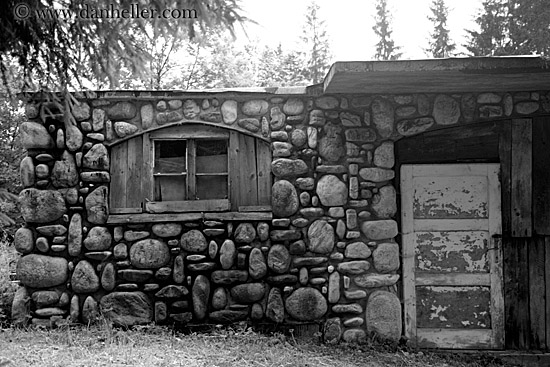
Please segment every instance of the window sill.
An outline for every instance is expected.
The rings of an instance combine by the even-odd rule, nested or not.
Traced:
[[[173,222],[187,221],[206,220],[231,221],[271,221],[272,217],[272,212],[213,212],[203,213],[197,212],[195,213],[146,213],[124,214],[111,214],[108,219],[107,224],[123,224],[146,223]]]
[[[162,213],[179,213],[202,212],[209,212],[228,211],[230,208],[230,202],[226,199],[222,199],[218,200],[207,200],[185,201],[148,202],[145,205],[145,212],[155,214]]]

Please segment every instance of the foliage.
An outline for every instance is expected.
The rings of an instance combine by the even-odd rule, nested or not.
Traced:
[[[54,0],[35,1],[27,3],[30,17],[26,19],[16,19],[16,4],[20,9],[21,3],[15,0],[1,1],[0,9],[0,61],[4,78],[6,73],[5,65],[11,57],[15,57],[22,68],[22,72],[25,82],[25,87],[63,90],[68,86],[83,87],[82,81],[86,78],[90,80],[108,78],[111,89],[119,86],[115,71],[122,65],[137,73],[143,71],[143,65],[152,58],[141,41],[146,37],[151,37],[148,28],[152,27],[155,31],[154,36],[165,34],[182,38],[182,29],[191,39],[198,32],[217,25],[233,31],[235,24],[246,20],[240,13],[240,7],[237,0],[210,0],[206,1],[190,0],[181,1],[169,0],[152,0],[146,5],[159,11],[165,9],[196,9],[196,18],[190,13],[185,19],[131,18],[104,19],[98,18],[82,18],[77,16],[43,17],[36,17],[35,13],[49,14],[54,9],[63,9],[78,15],[84,7],[100,9],[105,7],[105,3],[99,0],[86,1]],[[108,5],[118,9],[130,9],[132,0],[113,0]]]
[[[325,21],[320,18],[318,14],[320,7],[314,0],[308,5],[305,17],[306,21],[303,28],[302,40],[306,55],[307,69],[304,76],[314,84],[321,83],[330,66],[331,56],[329,39],[327,34]]]
[[[433,31],[430,35],[429,49],[425,50],[435,58],[449,57],[451,53],[455,50],[456,46],[450,39],[447,25],[448,9],[445,3],[445,0],[432,0],[430,8],[432,15],[427,17],[434,25]]]
[[[388,9],[387,0],[377,0],[376,7],[375,25],[373,27],[374,32],[379,39],[378,43],[376,45],[375,59],[380,60],[395,60],[400,58],[402,54],[397,51],[402,47],[396,46],[392,38],[391,15]]]
[[[550,55],[550,8],[545,0],[532,0],[528,1],[512,0],[484,0],[483,9],[475,20],[479,27],[479,31],[469,30],[469,41],[466,47],[473,56],[493,56],[535,54],[546,56]]]
[[[11,236],[4,231],[0,229],[0,329],[3,325],[7,325],[11,314],[11,303],[12,305],[14,295],[17,289],[17,285],[13,282],[10,281],[10,274],[15,271],[15,267],[18,255],[11,243],[12,241]]]

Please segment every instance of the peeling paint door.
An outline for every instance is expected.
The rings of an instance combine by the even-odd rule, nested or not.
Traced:
[[[418,347],[469,349],[498,349],[504,346],[504,327],[502,281],[502,259],[500,241],[497,235],[501,235],[501,214],[499,174],[499,164],[446,164],[442,165],[402,165],[401,174],[405,335]]]

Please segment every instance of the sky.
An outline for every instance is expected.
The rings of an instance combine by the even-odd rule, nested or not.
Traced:
[[[316,0],[320,7],[320,17],[325,20],[331,43],[333,61],[351,61],[372,60],[375,52],[376,39],[373,30],[375,10],[375,0]],[[305,11],[311,0],[240,0],[245,16],[256,21],[259,25],[247,25],[246,31],[250,39],[258,39],[263,43],[273,46],[280,44],[286,49],[295,49],[305,21]],[[428,39],[431,29],[431,23],[427,18],[432,0],[387,0],[393,17],[393,37],[397,46],[402,46],[403,59],[422,59],[427,57],[423,50],[428,46]],[[481,4],[482,0],[446,0],[449,11],[448,26],[451,38],[459,46],[467,42],[465,29],[476,29],[474,18],[482,8]],[[457,52],[465,52],[464,47],[457,47]]]

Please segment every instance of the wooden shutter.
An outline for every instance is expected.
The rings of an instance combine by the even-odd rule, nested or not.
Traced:
[[[232,211],[269,211],[271,203],[271,153],[269,143],[247,135],[234,131],[230,132],[229,153],[230,195],[231,207]]]
[[[109,206],[111,214],[124,213],[141,213],[143,197],[142,193],[143,169],[143,139],[141,135],[116,145],[111,148],[111,167],[110,174],[111,178],[110,187],[110,199]]]

